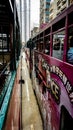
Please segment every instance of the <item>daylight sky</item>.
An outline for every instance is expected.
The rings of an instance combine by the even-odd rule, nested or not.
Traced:
[[[30,0],[30,30],[32,30],[34,26],[39,26],[39,17],[40,13],[39,15],[40,7],[40,0]],[[22,38],[24,42],[24,29],[25,31],[24,26],[24,5],[23,7],[24,3],[24,0],[22,0]],[[29,3],[28,5],[29,0],[26,0],[27,4],[27,39],[29,39],[29,30],[28,25],[29,27],[28,23],[29,19],[29,6],[28,8]],[[20,11],[19,8],[19,0],[16,0],[18,7],[19,12]]]
[[[39,24],[39,17],[40,13],[39,15],[40,7],[40,0],[30,0],[32,1],[31,4],[31,28],[35,27],[34,26]]]

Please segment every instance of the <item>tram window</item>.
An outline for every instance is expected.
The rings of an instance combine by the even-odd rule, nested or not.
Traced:
[[[70,38],[69,48],[67,54],[67,61],[71,64],[73,64],[73,37]]]
[[[64,26],[65,28],[65,17],[53,25],[52,30],[53,28],[53,32],[58,30],[59,29],[63,28]]]
[[[40,43],[40,50],[42,53],[43,49],[43,43]]]
[[[73,19],[72,21],[73,16],[73,12],[71,12],[68,17],[69,23],[69,25],[73,24]]]
[[[73,119],[66,109],[63,107],[62,106],[61,113],[61,117],[60,121],[61,119],[60,126],[60,130],[73,130]]]
[[[45,54],[49,55],[50,51],[50,37],[49,37],[45,39]]]
[[[49,56],[50,49],[50,45],[51,44],[47,43],[45,49],[45,54],[48,54]]]
[[[0,51],[3,51],[1,50],[6,51],[7,49],[7,34],[0,34]]]
[[[53,57],[57,58],[61,60],[63,60],[63,51],[64,41],[65,35],[65,31],[60,31],[62,32],[59,32],[53,35],[53,55],[52,53]]]
[[[73,27],[69,28],[68,33],[69,35],[68,39],[67,52],[67,61],[68,63],[73,64]]]
[[[73,28],[72,26],[69,30],[68,45],[67,54],[67,61],[68,63],[73,64]]]
[[[38,51],[38,43],[36,41],[36,48]]]
[[[39,42],[37,42],[36,47],[37,50],[40,50]]]
[[[39,45],[39,49],[42,53],[43,51],[43,41],[41,41]]]

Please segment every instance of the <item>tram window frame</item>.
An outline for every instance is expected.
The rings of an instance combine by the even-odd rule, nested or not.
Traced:
[[[60,60],[63,60],[63,56],[64,48],[64,43],[65,39],[65,29],[64,29],[60,31],[58,31],[55,33],[53,33],[53,47],[52,52],[52,56]],[[58,44],[54,44],[54,42],[58,43],[59,46],[54,46]],[[56,42],[54,39],[57,39]],[[64,33],[64,34],[61,34],[63,33]],[[64,35],[63,37],[62,35]],[[58,36],[55,36],[56,35]],[[60,43],[59,44],[59,42],[60,42]]]

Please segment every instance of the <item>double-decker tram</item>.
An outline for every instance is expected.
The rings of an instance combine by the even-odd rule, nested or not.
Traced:
[[[73,36],[73,5],[71,5],[60,14],[52,21],[45,27],[47,28],[42,29],[37,35],[32,38],[32,42],[33,42],[35,46],[33,50],[33,59],[33,71],[32,69],[33,84],[34,90],[36,94],[40,108],[42,114],[44,125],[44,129],[47,130],[72,130],[73,128],[73,54],[68,50],[70,49],[72,50],[73,49],[72,44],[73,46],[73,40],[72,42]],[[71,49],[70,47],[71,45]]]

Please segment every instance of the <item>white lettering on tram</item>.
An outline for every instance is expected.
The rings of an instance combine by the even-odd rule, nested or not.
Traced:
[[[47,64],[47,61],[46,63],[44,59],[43,58],[42,67],[47,70],[48,68],[48,71],[57,75],[58,75],[59,79],[60,78],[66,89],[70,99],[73,104],[73,88],[69,81],[67,77],[63,72],[58,66],[49,66],[51,65]],[[53,95],[54,93],[57,99],[57,94],[56,96],[57,92],[57,88],[55,84],[55,88],[54,90],[52,85],[52,89]],[[56,89],[56,90],[55,91],[55,89]]]

